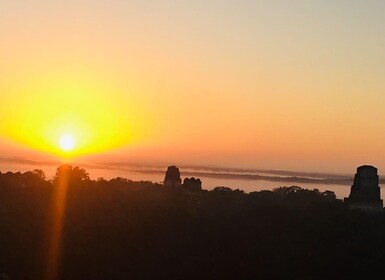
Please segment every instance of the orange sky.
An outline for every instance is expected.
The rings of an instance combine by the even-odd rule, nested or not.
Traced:
[[[89,1],[19,1],[3,0],[0,4],[0,107],[0,152],[6,156],[18,155],[38,157],[40,152],[58,157],[76,158],[80,155],[89,159],[104,157],[151,162],[268,168],[302,170],[350,172],[359,164],[373,164],[385,171],[385,78],[385,36],[385,4],[379,1],[272,1]],[[72,134],[76,141],[76,148],[70,153],[63,153],[58,145],[63,134]]]

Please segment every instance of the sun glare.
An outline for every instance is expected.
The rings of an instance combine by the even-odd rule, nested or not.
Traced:
[[[75,147],[75,140],[72,135],[66,134],[64,135],[62,135],[59,142],[60,148],[64,151],[68,151],[66,152],[73,150]]]

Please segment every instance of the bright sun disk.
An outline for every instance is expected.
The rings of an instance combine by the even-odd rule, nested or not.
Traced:
[[[74,149],[75,145],[75,141],[72,135],[66,134],[61,136],[59,144],[61,149],[65,151],[70,151]]]

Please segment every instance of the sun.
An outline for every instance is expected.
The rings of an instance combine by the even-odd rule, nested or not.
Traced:
[[[69,134],[63,134],[60,138],[59,144],[61,149],[64,151],[68,152],[73,150],[75,148],[76,144],[75,140],[73,136]]]

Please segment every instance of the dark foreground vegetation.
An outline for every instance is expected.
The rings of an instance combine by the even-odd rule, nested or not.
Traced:
[[[385,262],[385,214],[380,211],[375,213],[347,209],[343,203],[335,198],[334,193],[307,190],[297,187],[284,187],[273,190],[248,193],[219,186],[211,191],[181,188],[166,188],[161,185],[149,182],[135,182],[121,178],[109,180],[89,180],[87,173],[80,168],[70,168],[68,184],[66,211],[62,242],[62,256],[58,279],[78,280],[135,279],[356,279],[360,276],[370,280],[375,273],[382,275]],[[46,180],[42,172],[36,170],[32,172],[0,174],[0,274],[0,278],[13,280],[44,279],[49,235],[52,224],[52,201],[62,175],[59,171],[53,181]]]

